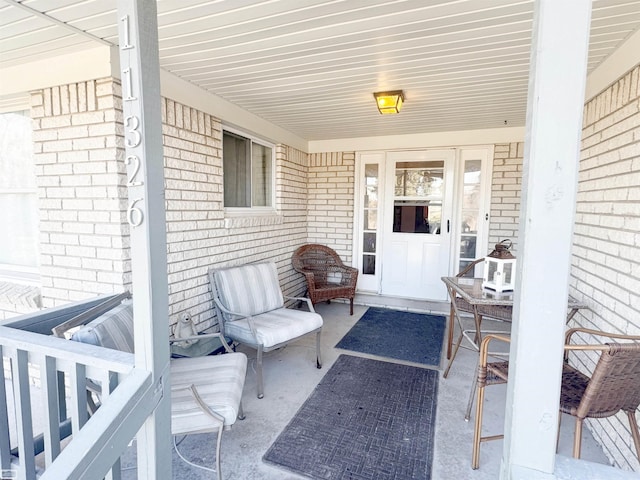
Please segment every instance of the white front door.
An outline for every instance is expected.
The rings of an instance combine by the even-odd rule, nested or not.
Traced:
[[[452,208],[451,204],[455,150],[441,150],[388,152],[386,156],[385,179],[386,198],[384,204],[382,239],[381,294],[390,296],[434,300],[446,300],[448,294],[440,277],[448,275],[450,265]]]

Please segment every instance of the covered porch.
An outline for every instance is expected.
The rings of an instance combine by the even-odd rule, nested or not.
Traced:
[[[308,397],[340,354],[363,355],[334,347],[368,309],[367,305],[356,305],[353,317],[349,314],[348,303],[318,304],[317,311],[324,317],[323,350],[324,370],[310,368],[316,346],[311,338],[271,353],[266,358],[265,382],[269,390],[263,399],[256,398],[255,351],[240,346],[238,350],[248,353],[250,365],[243,396],[246,420],[237,422],[224,436],[221,453],[223,478],[241,478],[261,480],[306,478],[264,462],[262,457]],[[473,417],[468,422],[464,420],[467,397],[476,367],[477,355],[473,350],[461,349],[448,377],[439,379],[433,458],[432,479],[459,478],[482,480],[493,480],[499,476],[502,441],[485,442],[481,450],[480,469],[470,470]],[[572,460],[571,453],[573,439],[574,419],[565,415],[559,439],[557,479],[601,479],[622,480],[635,478],[635,474],[612,468],[601,447],[589,432],[585,432],[583,440],[582,461]],[[180,438],[179,450],[187,460],[208,468],[214,467],[215,434],[199,434]],[[486,399],[484,428],[486,432],[500,432],[504,427],[504,409],[506,398],[505,385],[490,388]],[[213,476],[211,472],[189,465],[172,449],[173,478],[209,479]],[[137,479],[136,450],[134,443],[126,449],[121,459],[122,479]],[[45,419],[35,411],[34,425],[37,432]],[[488,321],[487,328],[509,330],[506,325]],[[36,459],[40,469],[45,467],[44,453]],[[41,393],[39,387],[31,387],[32,394],[36,399]],[[445,349],[443,345],[440,369],[446,364]],[[16,432],[12,424],[11,435],[15,445]],[[395,307],[411,309],[410,304],[406,303]],[[368,357],[391,361],[395,360],[369,355]]]
[[[291,251],[305,243],[326,243],[361,272],[360,304],[387,303],[383,264],[392,266],[395,256],[383,257],[383,247],[392,245],[394,232],[364,222],[374,219],[363,188],[371,164],[393,176],[389,161],[413,151],[436,161],[442,177],[451,181],[430,239],[439,248],[438,276],[454,274],[466,260],[485,255],[492,245],[506,237],[514,240],[520,265],[514,331],[519,344],[514,353],[515,384],[540,363],[539,351],[554,348],[559,361],[542,358],[542,368],[553,377],[559,375],[564,296],[568,292],[591,307],[575,317],[577,324],[628,333],[637,332],[637,194],[639,102],[638,29],[640,14],[637,2],[593,2],[593,23],[588,2],[568,3],[549,15],[556,2],[503,2],[498,5],[380,2],[370,16],[355,7],[342,27],[371,20],[369,33],[400,11],[398,30],[423,39],[416,32],[431,32],[428,45],[413,46],[419,52],[438,46],[438,22],[460,16],[461,22],[448,25],[455,51],[459,83],[446,67],[434,76],[446,75],[442,103],[423,104],[409,115],[371,121],[363,96],[350,89],[351,110],[335,109],[329,117],[321,90],[297,99],[291,92],[308,92],[306,62],[296,64],[302,76],[287,90],[294,101],[282,118],[284,97],[272,97],[293,73],[274,57],[255,78],[265,77],[262,86],[234,75],[243,62],[236,58],[219,85],[208,84],[226,60],[205,56],[218,42],[235,44],[234,36],[203,40],[203,47],[190,52],[191,42],[183,43],[184,25],[198,21],[198,7],[209,9],[207,19],[233,19],[227,27],[239,33],[267,32],[262,41],[280,41],[291,33],[246,28],[243,9],[218,12],[209,2],[194,2],[193,8],[165,2],[160,9],[160,70],[132,84],[131,65],[148,74],[150,70],[117,54],[129,46],[128,33],[139,34],[140,27],[119,22],[111,2],[91,1],[95,14],[86,16],[70,3],[48,13],[35,2],[6,1],[7,24],[23,34],[18,45],[9,38],[0,95],[4,111],[28,110],[31,121],[35,178],[18,194],[35,195],[38,215],[36,264],[12,271],[15,277],[33,279],[44,308],[131,288],[141,301],[140,348],[135,364],[162,384],[167,335],[182,313],[191,313],[200,329],[217,328],[206,279],[206,268],[271,260],[276,262],[285,293],[302,294],[304,282],[290,267]],[[516,389],[507,392],[507,440],[500,454],[503,479],[534,470],[542,478],[561,478],[549,428],[542,432],[529,420],[532,401]],[[274,161],[264,164],[263,188],[247,207],[228,197],[227,140],[254,146]],[[619,417],[592,423],[609,461],[626,470],[638,470],[630,434]],[[131,154],[140,134],[129,103],[138,101],[133,86],[156,94],[144,130],[153,144],[139,165]],[[482,173],[481,201],[473,207],[474,226],[469,229],[463,200],[466,166],[480,164]],[[446,297],[433,292],[394,298],[387,304],[447,311]],[[167,441],[149,425],[144,434],[151,471],[162,466]],[[550,381],[538,413],[546,423],[556,415],[557,384]],[[275,12],[247,4],[255,18],[284,16],[280,28],[296,23],[284,15],[295,6],[283,1]],[[60,44],[53,58],[34,23],[45,21]],[[138,197],[136,173],[141,165],[152,173],[151,190]],[[476,15],[486,20],[479,43],[464,19]],[[385,60],[372,89],[393,87],[384,73],[394,62]],[[154,6],[138,1],[142,20],[153,27]],[[416,103],[427,96],[426,83],[413,83]],[[388,200],[388,210],[379,212],[380,225],[393,216],[395,205]],[[148,52],[158,50],[151,35],[141,35]],[[327,2],[310,2],[307,21]],[[337,95],[350,83],[347,73],[332,91]],[[152,422],[167,423],[165,402]],[[263,89],[275,102],[262,102],[253,95]],[[544,57],[560,43],[565,47],[558,56]],[[422,25],[416,31],[409,27],[419,12]],[[180,57],[195,62],[183,72]],[[529,119],[525,119],[527,86],[529,82]],[[253,86],[241,92],[229,88],[244,84]],[[21,310],[2,309],[6,318]],[[271,67],[284,76],[269,78]],[[419,267],[433,266],[426,255]],[[138,204],[148,193],[153,202]],[[395,81],[415,82],[398,74]],[[201,27],[203,36],[217,30]],[[340,12],[322,11],[330,19]],[[477,42],[480,50],[464,52]]]

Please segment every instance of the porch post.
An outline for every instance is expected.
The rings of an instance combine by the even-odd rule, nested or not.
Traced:
[[[561,373],[576,196],[591,9],[591,0],[536,0],[535,5],[525,142],[522,199],[519,230],[519,248],[506,413],[504,447],[501,471],[501,480],[554,478],[556,440]]]
[[[118,19],[122,90],[125,156],[128,175],[128,202],[127,219],[130,227],[135,348],[136,367],[151,372],[156,391],[157,407],[147,419],[137,435],[137,452],[138,478],[171,478],[171,441],[170,418],[167,262],[162,130],[156,2],[152,0],[118,0]]]

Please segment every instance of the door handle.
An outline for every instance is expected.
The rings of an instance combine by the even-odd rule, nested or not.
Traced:
[[[447,233],[451,232],[450,231],[450,220],[447,220]]]

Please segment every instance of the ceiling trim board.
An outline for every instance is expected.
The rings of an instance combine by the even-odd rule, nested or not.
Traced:
[[[393,150],[400,149],[443,147],[454,147],[459,146],[519,142],[524,141],[525,127],[506,127],[504,128],[456,131],[403,135],[367,137],[313,141],[309,141],[309,153],[349,151]]]
[[[640,59],[637,52],[640,52],[640,29],[637,29],[625,42],[608,57],[605,59],[588,75],[585,92],[585,101],[589,100],[601,92],[639,63]]]
[[[3,68],[0,77],[0,96],[12,95],[49,87],[113,76],[119,78],[119,65],[116,47],[101,46],[82,51],[58,56],[53,56],[45,59],[10,67]],[[116,61],[112,61],[115,56]]]

